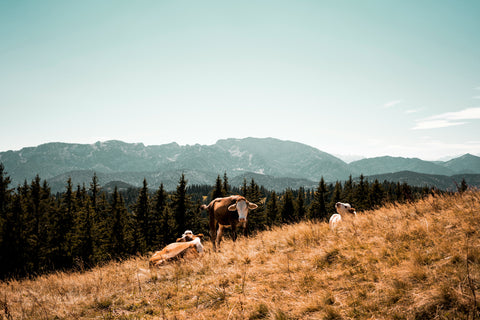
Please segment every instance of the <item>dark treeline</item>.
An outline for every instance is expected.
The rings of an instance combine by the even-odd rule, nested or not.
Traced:
[[[64,193],[52,194],[47,182],[38,177],[15,188],[10,187],[10,179],[0,163],[0,278],[31,276],[55,270],[83,270],[113,259],[123,259],[136,254],[146,254],[174,241],[187,229],[208,235],[208,217],[206,212],[199,209],[200,205],[218,197],[234,194],[240,194],[260,206],[249,214],[248,230],[249,234],[276,225],[308,219],[326,221],[335,210],[333,205],[338,201],[351,203],[358,211],[370,209],[388,202],[412,201],[432,191],[427,188],[418,188],[403,184],[376,181],[370,184],[361,176],[357,183],[351,178],[343,183],[326,184],[322,178],[316,189],[286,190],[280,193],[269,191],[255,183],[253,179],[249,182],[245,180],[240,187],[229,186],[227,174],[217,178],[214,186],[198,185],[188,186],[184,174],[180,177],[176,190],[168,193],[162,185],[151,188],[145,179],[141,188],[109,192],[102,191],[95,174],[89,185],[73,186],[70,178],[66,183]]]

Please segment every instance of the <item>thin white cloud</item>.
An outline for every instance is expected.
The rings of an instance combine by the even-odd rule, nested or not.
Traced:
[[[405,113],[408,114],[416,113],[420,111],[420,109],[408,109],[410,110],[406,110]]]
[[[459,125],[465,124],[465,122],[453,122],[446,120],[422,120],[417,122],[416,126],[411,129],[416,130],[420,130],[429,129],[442,128]]]
[[[473,96],[472,99],[480,99],[480,96]]]
[[[469,108],[455,112],[449,112],[437,115],[432,116],[424,119],[418,120],[416,126],[411,129],[415,130],[432,129],[437,128],[441,128],[453,126],[460,125],[467,123],[467,122],[463,120],[475,120],[480,119],[480,108]]]
[[[390,101],[384,104],[385,109],[386,108],[390,108],[395,106],[401,103],[403,101],[399,100],[392,100],[394,101]]]
[[[450,112],[435,116],[433,117],[438,119],[457,120],[467,120],[480,119],[480,107],[478,108],[469,108],[456,112]]]

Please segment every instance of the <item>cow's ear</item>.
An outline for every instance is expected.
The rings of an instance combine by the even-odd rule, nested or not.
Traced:
[[[252,203],[248,202],[248,207],[250,210],[254,210],[255,209],[259,207],[254,203]]]
[[[236,211],[236,203],[231,205],[228,207],[229,212],[230,211]]]
[[[353,214],[354,212],[355,214],[355,209],[354,208],[350,208],[349,211],[349,212]]]
[[[202,238],[205,236],[202,234],[197,234],[196,237]]]

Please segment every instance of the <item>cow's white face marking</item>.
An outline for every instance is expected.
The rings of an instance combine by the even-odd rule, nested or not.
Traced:
[[[246,201],[242,200],[241,200],[237,202],[236,208],[239,215],[239,221],[246,220],[248,213],[248,207]]]
[[[182,238],[184,238],[188,236],[191,237],[193,236],[193,232],[190,230],[186,230],[182,236]]]
[[[242,222],[246,221],[249,209],[254,209],[254,208],[249,206],[245,200],[239,200],[234,204],[229,206],[228,209],[230,211],[237,211],[239,216],[239,221]],[[255,207],[256,209],[256,204]]]

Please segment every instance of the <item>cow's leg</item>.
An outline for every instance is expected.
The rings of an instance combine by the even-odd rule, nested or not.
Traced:
[[[224,228],[225,227],[219,224],[219,226],[216,237],[216,245],[219,249],[220,245],[220,244]]]
[[[213,246],[213,250],[216,251],[216,244],[217,232],[216,225],[215,221],[211,218],[210,219],[210,233],[211,241]]]
[[[232,229],[232,236],[233,242],[235,242],[237,237],[236,227],[233,223],[231,227]]]

